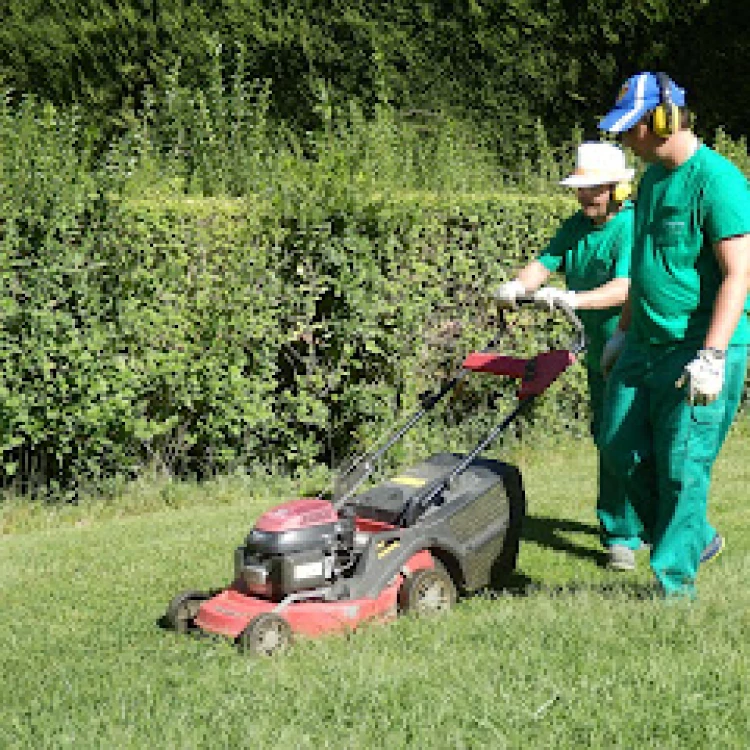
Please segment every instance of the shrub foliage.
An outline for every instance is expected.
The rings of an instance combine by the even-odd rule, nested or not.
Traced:
[[[392,107],[380,103],[368,117],[358,105],[338,106],[322,88],[317,102],[322,128],[302,138],[270,124],[266,89],[239,79],[229,88],[218,81],[208,92],[193,92],[175,83],[163,97],[154,95],[137,121],[103,151],[78,113],[26,98],[16,105],[0,101],[0,175],[4,205],[0,228],[0,368],[0,484],[58,494],[155,469],[170,475],[202,474],[263,466],[293,471],[321,461],[333,466],[419,404],[419,395],[456,369],[464,354],[503,330],[502,348],[529,354],[566,336],[565,327],[538,314],[520,316],[504,329],[489,299],[490,290],[540,249],[576,203],[553,187],[574,151],[551,148],[542,124],[511,182],[476,133],[448,117],[425,123],[403,118]],[[478,377],[441,413],[405,440],[402,453],[465,446],[497,419],[501,406],[493,394],[512,396],[512,388]],[[582,379],[571,374],[555,387],[512,433],[586,430]],[[747,168],[746,145],[718,132],[717,143]]]
[[[223,471],[259,463],[291,469],[323,460],[334,463],[417,402],[418,394],[455,367],[465,347],[483,344],[494,324],[487,293],[520,259],[540,246],[572,204],[567,198],[528,198],[514,194],[456,199],[448,193],[376,191],[377,182],[363,185],[342,144],[347,127],[336,125],[308,147],[319,152],[318,159],[302,158],[282,186],[264,177],[265,193],[234,200],[135,195],[153,150],[137,133],[130,140],[141,144],[94,169],[86,133],[74,116],[27,100],[20,109],[0,113],[6,212],[1,234],[3,327],[0,331],[3,370],[0,397],[3,480],[21,487],[63,489],[116,476],[134,476],[153,466],[171,474]],[[453,410],[477,411],[480,388]]]

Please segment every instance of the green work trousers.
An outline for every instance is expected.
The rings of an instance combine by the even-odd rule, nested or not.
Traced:
[[[603,459],[600,449],[598,455],[598,489],[596,510],[600,525],[601,538],[603,546],[624,545],[634,550],[639,548],[642,542],[641,537],[642,526],[632,504],[628,501],[624,483],[617,476]],[[590,400],[591,422],[591,434],[598,449],[600,445],[599,437],[601,428],[604,404],[605,382],[602,373],[587,366],[587,377]]]
[[[629,342],[608,379],[600,437],[600,448],[611,471],[625,482],[628,496],[643,524],[645,540],[651,542],[651,567],[666,596],[694,596],[696,579],[701,553],[715,532],[707,521],[707,502],[712,467],[737,410],[744,382],[747,354],[747,346],[731,346],[727,352],[724,387],[718,398],[708,405],[692,406],[686,401],[685,389],[675,386],[684,369],[696,355],[696,346],[646,347]]]

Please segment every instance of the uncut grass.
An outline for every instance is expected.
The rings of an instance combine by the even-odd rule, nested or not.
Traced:
[[[588,746],[746,747],[750,739],[750,699],[745,688],[748,668],[750,535],[745,495],[747,437],[734,434],[716,467],[710,517],[728,538],[727,551],[701,573],[699,602],[669,606],[652,598],[646,555],[639,554],[639,572],[615,575],[602,568],[593,510],[595,456],[588,442],[552,452],[526,451],[520,457],[530,507],[515,584],[507,595],[466,599],[447,617],[431,620],[402,619],[390,625],[366,627],[354,635],[299,643],[291,653],[275,660],[242,659],[226,642],[179,637],[156,626],[170,597],[183,588],[209,588],[228,581],[234,548],[259,512],[275,501],[268,496],[241,496],[215,507],[205,502],[177,509],[4,536],[0,544],[0,631],[4,634],[0,665],[5,688],[0,713],[0,746],[150,746],[369,747],[516,747],[522,742]]]

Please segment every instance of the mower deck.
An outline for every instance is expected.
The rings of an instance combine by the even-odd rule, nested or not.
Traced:
[[[195,619],[195,625],[203,631],[237,639],[254,618],[265,613],[280,615],[288,624],[292,632],[309,638],[329,633],[355,629],[361,622],[369,620],[390,620],[397,616],[399,590],[404,580],[404,575],[399,575],[374,599],[365,598],[339,601],[314,600],[308,601],[293,601],[287,604],[273,602],[263,598],[244,594],[232,588],[225,590],[202,604]],[[414,569],[435,567],[429,552],[423,552],[413,558]]]

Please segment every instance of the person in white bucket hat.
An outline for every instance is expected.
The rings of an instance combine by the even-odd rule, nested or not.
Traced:
[[[617,145],[603,142],[585,142],[578,147],[575,171],[560,182],[562,186],[575,188],[580,210],[564,221],[552,239],[535,260],[523,267],[513,279],[501,285],[493,294],[503,307],[515,307],[517,296],[534,292],[535,300],[552,307],[558,298],[579,311],[587,339],[585,364],[591,408],[591,434],[598,447],[605,386],[601,363],[602,351],[607,340],[614,333],[622,306],[628,294],[631,250],[633,239],[633,204],[628,199],[635,170],[627,166],[625,154]],[[608,553],[608,565],[615,570],[632,570],[635,566],[635,550],[642,548],[641,524],[625,494],[623,486],[599,457],[597,511],[603,544]],[[567,290],[543,285],[555,270],[564,273]]]

